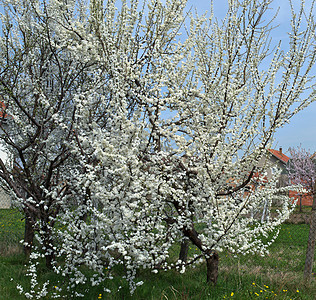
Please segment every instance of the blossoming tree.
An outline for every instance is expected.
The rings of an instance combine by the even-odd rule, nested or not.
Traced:
[[[30,256],[35,232],[39,233],[43,246],[46,250],[46,265],[50,267],[54,254],[54,250],[52,228],[63,203],[68,201],[67,174],[66,162],[76,168],[76,163],[70,155],[68,144],[75,136],[73,129],[75,107],[72,100],[72,94],[79,84],[83,88],[85,80],[83,71],[87,66],[78,61],[72,61],[66,54],[59,50],[48,28],[47,20],[44,15],[37,14],[36,6],[39,2],[32,1],[21,5],[6,0],[3,4],[5,11],[1,19],[2,30],[0,40],[0,98],[4,117],[0,122],[0,138],[3,146],[12,158],[12,163],[8,164],[0,160],[0,171],[1,183],[9,188],[17,198],[16,204],[25,214],[25,226],[24,247],[26,255]]]
[[[5,1],[9,17],[11,7],[23,15],[26,5],[41,21],[17,18],[10,23],[14,26],[26,22],[38,29],[41,39],[50,41],[52,58],[56,50],[69,64],[57,71],[66,77],[73,76],[69,84],[70,102],[74,109],[70,121],[60,112],[55,113],[59,128],[69,128],[70,122],[74,137],[67,142],[67,148],[73,160],[78,164],[75,171],[70,163],[65,166],[65,181],[73,200],[78,200],[78,207],[64,205],[58,216],[59,223],[64,225],[62,230],[52,230],[59,242],[55,247],[56,260],[63,259],[63,263],[54,266],[56,272],[70,279],[65,288],[73,292],[76,286],[89,280],[95,285],[113,277],[112,271],[116,265],[124,265],[132,292],[138,283],[134,281],[136,272],[140,267],[149,268],[156,272],[175,268],[184,273],[186,266],[206,261],[208,282],[217,282],[219,254],[223,249],[242,254],[257,252],[265,254],[273,238],[264,245],[261,238],[276,230],[278,225],[289,216],[292,207],[288,198],[276,188],[274,179],[265,184],[265,188],[251,190],[252,178],[258,161],[272,141],[274,132],[315,99],[313,77],[309,74],[315,65],[314,36],[315,26],[312,12],[305,12],[303,4],[298,12],[292,8],[291,31],[285,51],[281,42],[272,47],[270,36],[273,25],[264,19],[272,1],[264,0],[229,1],[226,18],[219,22],[212,14],[199,17],[186,13],[185,1],[174,0],[126,1],[106,1],[92,0],[87,4],[83,1],[45,1],[33,0],[24,5],[13,1]],[[269,206],[276,196],[282,204],[278,216],[261,223],[249,217],[251,210],[261,205],[264,199]],[[185,260],[174,260],[169,251],[174,245],[189,240],[200,252]],[[32,265],[33,283],[31,296],[36,296],[35,269]],[[81,269],[85,265],[93,271],[90,277]],[[84,67],[81,76],[74,77],[81,63]],[[37,294],[43,296],[49,292],[44,285]],[[10,38],[17,38],[12,30]]]
[[[316,176],[316,166],[311,153],[301,147],[295,148],[289,148],[289,150],[291,157],[287,168],[288,172],[289,179],[292,184],[301,185],[306,191],[306,195],[313,195],[314,191],[314,184]],[[301,207],[301,201],[300,204]]]
[[[315,246],[316,236],[315,234],[316,230],[316,198],[315,193],[316,166],[315,161],[311,153],[300,146],[297,149],[293,148],[289,149],[291,156],[288,167],[289,179],[293,184],[301,185],[304,188],[305,192],[303,195],[312,197],[313,200],[312,205],[312,210],[310,227],[309,236],[306,254],[304,273],[304,276],[307,281],[311,280],[313,264],[314,260]],[[301,210],[301,206],[302,194],[300,194],[300,212]]]

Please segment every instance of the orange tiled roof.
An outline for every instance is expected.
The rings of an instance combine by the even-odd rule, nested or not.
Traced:
[[[272,149],[268,149],[269,152],[271,153],[280,160],[285,163],[287,163],[290,158],[283,153],[281,149],[280,150],[280,151]]]
[[[4,103],[1,101],[0,102],[0,118],[7,118],[8,116],[5,112],[6,107]]]

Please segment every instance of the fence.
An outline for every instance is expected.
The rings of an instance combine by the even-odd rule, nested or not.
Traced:
[[[0,209],[9,208],[11,207],[11,198],[1,187],[0,189]]]

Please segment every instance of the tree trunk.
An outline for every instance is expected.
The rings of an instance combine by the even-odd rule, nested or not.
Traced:
[[[43,237],[43,244],[45,251],[46,268],[51,269],[53,268],[53,262],[55,258],[55,252],[53,243],[52,232],[50,225],[48,222],[48,216],[45,216],[42,220],[42,224],[43,224],[42,228],[41,228],[43,232],[42,239]]]
[[[261,220],[261,224],[262,223],[267,219],[267,199],[266,201],[265,199],[264,204]]]
[[[210,257],[206,258],[207,272],[207,281],[208,283],[212,283],[215,285],[216,285],[218,276],[218,274],[219,256],[217,252],[214,252]]]
[[[216,285],[217,281],[218,274],[219,256],[217,252],[213,251],[210,249],[205,251],[203,248],[202,242],[200,238],[198,237],[198,233],[193,227],[190,229],[184,229],[183,232],[186,237],[188,237],[195,246],[205,253],[206,258],[207,272],[207,282]]]
[[[53,268],[53,260],[54,256],[51,254],[46,254],[45,256],[45,260],[47,269],[52,270]]]
[[[316,187],[316,180],[314,186],[313,192],[314,190],[313,200],[312,211],[310,228],[309,232],[309,236],[306,254],[305,266],[304,273],[304,278],[307,283],[309,283],[311,279],[312,274],[312,270],[314,258],[315,249],[316,231],[316,193],[315,195]]]
[[[24,243],[23,247],[24,253],[27,259],[29,258],[32,250],[32,247],[34,239],[34,232],[33,223],[30,217],[29,217],[27,213],[25,216],[25,222],[24,239]]]
[[[179,255],[179,260],[183,261],[181,262],[186,262],[187,260],[188,251],[189,247],[189,241],[190,243],[189,239],[186,239],[186,238],[182,240],[181,247]]]
[[[46,266],[48,269],[52,269],[53,267],[53,262],[55,258],[55,253],[53,247],[52,240],[49,238],[45,237],[45,240],[44,245],[46,249],[45,250],[45,256]]]
[[[300,205],[299,212],[302,213],[302,194],[298,195],[300,196]]]

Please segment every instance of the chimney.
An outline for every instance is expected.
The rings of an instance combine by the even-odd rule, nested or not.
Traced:
[[[282,147],[280,147],[279,150],[280,154],[282,154]]]

